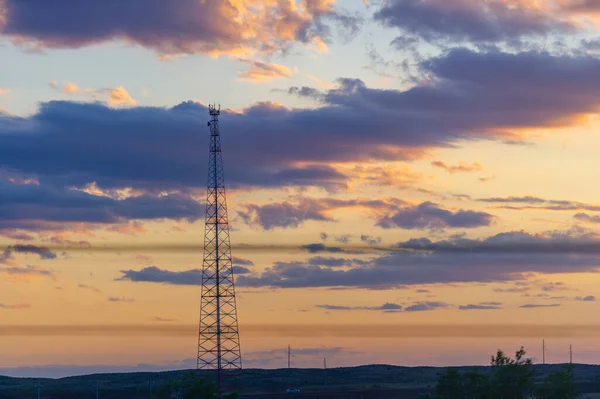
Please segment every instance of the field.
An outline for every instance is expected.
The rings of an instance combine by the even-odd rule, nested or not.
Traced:
[[[326,374],[323,369],[285,369],[273,370],[249,369],[244,371],[244,388],[242,397],[251,398],[268,398],[287,397],[285,390],[291,387],[301,389],[301,394],[292,396],[298,398],[374,398],[401,399],[417,398],[420,394],[429,392],[444,369],[432,367],[402,367],[379,365],[329,369]],[[37,386],[41,387],[41,399],[92,399],[96,397],[96,386],[98,386],[98,397],[104,399],[142,399],[151,398],[151,387],[155,388],[167,379],[181,378],[186,371],[174,371],[176,372],[103,374],[54,379],[35,379],[0,377],[0,399],[37,399]],[[600,366],[588,365],[575,365],[575,378],[585,399],[600,399]],[[546,374],[559,369],[561,365],[535,365],[537,379],[543,379]],[[473,367],[461,367],[461,369],[473,369]]]

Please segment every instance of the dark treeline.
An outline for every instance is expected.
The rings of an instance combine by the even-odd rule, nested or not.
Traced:
[[[461,372],[454,368],[448,368],[437,382],[434,395],[425,397],[432,399],[575,399],[579,397],[574,380],[573,369],[571,365],[566,366],[561,370],[548,374],[542,382],[536,384],[532,359],[525,358],[526,351],[522,348],[515,353],[515,358],[508,357],[500,349],[491,359],[491,367],[484,372],[476,370]]]

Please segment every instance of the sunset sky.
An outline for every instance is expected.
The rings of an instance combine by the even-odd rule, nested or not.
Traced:
[[[548,362],[565,362],[572,343],[576,362],[600,363],[600,322],[597,326],[600,275],[600,1],[592,0],[86,0],[0,0],[0,374],[53,376],[100,371],[153,370],[195,367],[209,140],[207,104],[221,103],[221,129],[244,367],[287,367],[287,344],[293,347],[293,366],[321,367],[325,356],[330,367],[377,363],[404,365],[486,364],[496,348],[511,352],[523,344],[533,358],[540,359],[542,338],[546,340]]]

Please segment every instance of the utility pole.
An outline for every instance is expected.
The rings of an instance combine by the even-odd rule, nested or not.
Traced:
[[[99,399],[99,385],[100,385],[99,381],[97,381],[96,386],[96,399]]]
[[[572,346],[570,343],[569,354],[569,359],[570,357],[569,363],[572,364]]]
[[[41,387],[39,384],[37,387],[37,398],[40,399],[41,399]]]
[[[543,353],[543,365],[545,365],[545,340],[543,340],[543,349],[542,347]]]
[[[288,345],[288,369],[292,368],[291,367],[291,347],[292,346]]]
[[[325,382],[325,386],[327,386],[327,367],[326,358],[324,358],[324,370]]]

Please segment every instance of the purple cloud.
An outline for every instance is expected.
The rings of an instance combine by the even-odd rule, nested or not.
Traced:
[[[394,0],[384,3],[375,14],[374,19],[389,27],[395,27],[404,32],[405,36],[419,38],[429,42],[454,42],[458,41],[483,42],[512,41],[533,36],[544,36],[554,33],[564,33],[574,28],[572,25],[560,19],[548,11],[522,5],[518,6],[498,0],[475,2],[468,0]]]
[[[367,306],[359,306],[355,307],[351,306],[327,305],[316,305],[317,308],[336,311],[373,311],[394,312],[398,312],[402,310],[404,306],[393,303],[385,303],[384,305],[371,307]]]
[[[462,305],[458,307],[461,310],[491,310],[502,309],[502,303],[496,302],[481,302],[483,303],[475,304]]]
[[[268,53],[289,48],[293,43],[309,43],[318,37],[329,42],[330,30],[327,21],[346,25],[353,34],[359,27],[359,19],[336,11],[327,4],[319,2],[304,2],[302,7],[294,7],[288,1],[263,4],[217,0],[179,0],[174,2],[166,0],[90,1],[56,0],[50,4],[43,0],[4,0],[0,5],[0,15],[4,14],[5,21],[0,20],[0,33],[21,42],[40,47],[53,48],[77,48],[115,40],[120,40],[152,49],[162,54],[170,55],[200,53],[217,54],[238,52],[245,49],[252,49]],[[69,24],[60,23],[69,19]]]
[[[329,165],[333,162],[359,162],[363,160],[394,160],[415,158],[426,148],[455,145],[465,139],[520,139],[522,129],[569,126],[576,123],[579,115],[595,112],[600,102],[596,94],[600,89],[600,60],[590,56],[556,55],[534,52],[512,54],[498,51],[476,52],[465,49],[455,49],[444,55],[423,62],[422,67],[432,79],[405,91],[372,89],[357,79],[341,79],[336,88],[324,92],[324,105],[315,109],[288,109],[271,103],[255,105],[239,113],[224,111],[221,123],[228,183],[232,187],[318,186],[333,189],[347,188],[349,177]],[[203,187],[205,183],[206,163],[196,150],[207,146],[206,107],[188,102],[172,108],[142,107],[115,109],[101,105],[64,102],[42,103],[38,112],[28,117],[0,116],[0,157],[5,168],[51,182],[55,185],[82,187],[93,182],[106,189],[130,187],[157,192]]]
[[[485,212],[480,212],[461,210],[454,212],[440,208],[436,204],[429,202],[425,202],[419,205],[404,208],[391,215],[378,220],[377,226],[387,229],[398,227],[406,229],[432,229],[455,228],[473,228],[485,226],[489,226],[494,220],[494,216]]]

